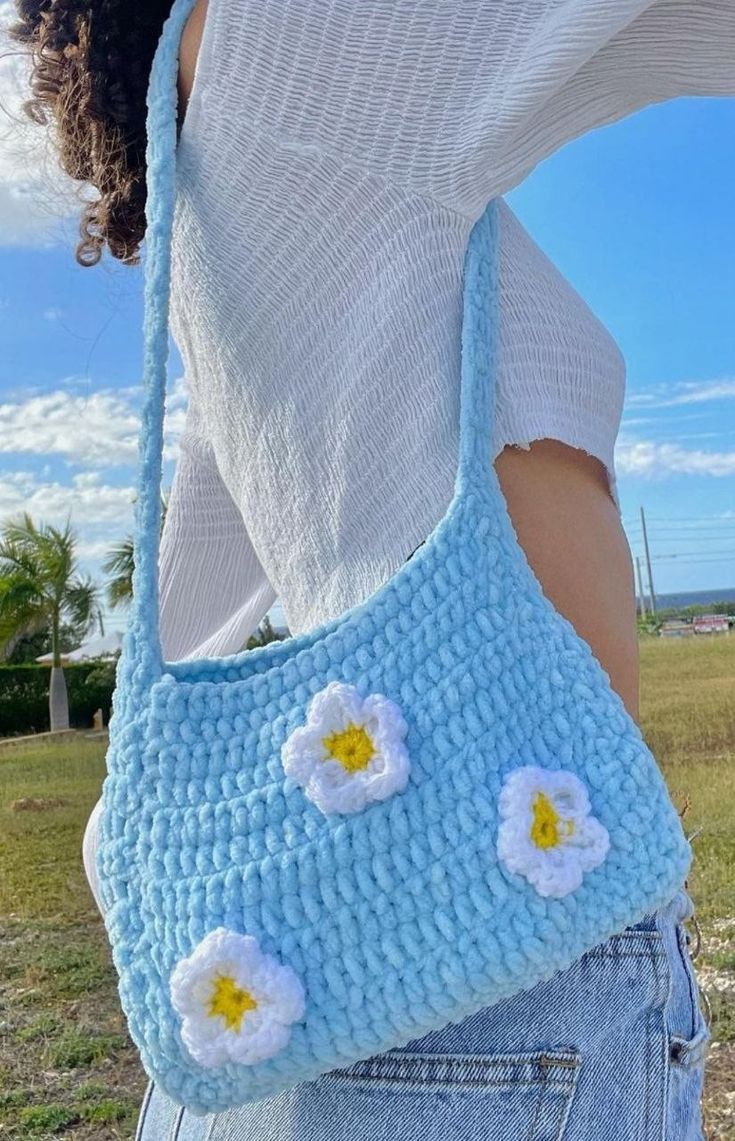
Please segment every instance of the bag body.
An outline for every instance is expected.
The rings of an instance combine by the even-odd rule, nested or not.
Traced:
[[[253,1101],[408,1042],[547,979],[594,946],[667,903],[684,880],[691,854],[656,762],[587,644],[545,597],[516,538],[490,457],[497,328],[497,252],[495,204],[491,202],[469,237],[464,266],[459,459],[454,497],[443,519],[406,564],[364,602],[311,632],[221,659],[163,663],[158,632],[157,564],[176,136],[175,85],[179,37],[194,0],[176,0],[154,61],[149,96],[145,391],[137,506],[133,611],[118,668],[97,852],[100,887],[123,1009],[148,1076],[173,1100],[199,1116]]]
[[[629,1141],[703,1141],[700,1106],[707,1029],[699,1006],[683,921],[692,912],[686,893],[681,891],[655,916],[619,933],[547,981],[399,1048],[299,1085],[276,1096],[213,1115],[194,1117],[150,1083],[141,1108],[136,1141],[155,1141],[174,1136],[181,1141],[305,1141],[363,1141],[400,1137],[432,1141]],[[685,1041],[684,1050],[671,1047]]]

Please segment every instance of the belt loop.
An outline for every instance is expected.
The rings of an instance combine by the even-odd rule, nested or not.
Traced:
[[[683,885],[668,903],[663,906],[656,914],[656,926],[661,932],[668,924],[679,925],[691,918],[694,913],[693,903]]]

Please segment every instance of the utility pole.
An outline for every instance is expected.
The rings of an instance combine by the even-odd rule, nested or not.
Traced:
[[[637,589],[640,601],[640,612],[641,618],[645,619],[646,615],[646,607],[640,560],[639,556],[635,556],[635,565],[636,571]]]
[[[650,555],[644,510],[641,506],[640,512],[645,555],[647,569],[649,588],[649,594],[651,606],[651,613],[655,618],[656,612],[656,600],[654,588]]]

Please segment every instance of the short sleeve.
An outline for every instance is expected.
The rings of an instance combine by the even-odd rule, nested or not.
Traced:
[[[164,660],[224,655],[241,650],[277,597],[254,549],[241,514],[222,479],[212,445],[207,438],[196,405],[190,401],[161,541],[160,574],[161,637]]]

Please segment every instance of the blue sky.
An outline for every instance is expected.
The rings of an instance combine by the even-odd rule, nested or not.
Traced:
[[[735,226],[731,211],[735,158],[735,100],[687,99],[656,106],[572,143],[543,164],[507,199],[525,226],[610,330],[625,355],[628,371],[626,407],[618,444],[617,465],[623,515],[634,554],[641,554],[639,506],[648,514],[657,592],[735,587]],[[81,269],[73,260],[76,220],[71,189],[53,178],[53,157],[40,153],[31,138],[16,144],[17,131],[4,130],[0,157],[0,520],[27,507],[35,517],[60,523],[69,512],[79,531],[84,565],[94,573],[109,543],[130,530],[141,351],[141,273],[108,260],[95,269]],[[172,360],[166,479],[170,482],[184,409],[180,361],[174,349]],[[8,69],[0,72],[0,104],[13,103]]]
[[[634,554],[642,554],[639,507],[646,509],[657,590],[663,592],[735,586],[735,227],[731,191],[735,167],[735,99],[680,99],[648,109],[572,143],[541,165],[508,199],[529,231],[606,325],[623,351],[627,367],[626,403],[616,456],[623,517]]]

